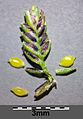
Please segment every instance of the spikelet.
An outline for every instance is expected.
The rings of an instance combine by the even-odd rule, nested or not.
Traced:
[[[38,7],[34,6],[33,5],[31,10],[30,8],[30,10],[25,12],[24,21],[26,21],[22,24],[21,25],[20,30],[21,28],[21,34],[22,48],[24,56],[26,57],[29,62],[33,67],[34,68],[26,68],[26,71],[31,74],[33,75],[42,76],[44,75],[46,77],[47,81],[46,85],[48,85],[53,82],[53,78],[51,74],[49,72],[47,68],[45,60],[47,59],[49,52],[50,54],[51,46],[51,42],[48,37],[47,30],[47,26],[44,13],[41,9],[41,11],[39,11]],[[38,94],[39,95],[41,94],[36,93],[38,98]],[[44,93],[46,91],[45,89]],[[41,87],[40,90],[42,89]],[[35,91],[37,92],[37,90]],[[50,86],[49,87],[50,89]]]

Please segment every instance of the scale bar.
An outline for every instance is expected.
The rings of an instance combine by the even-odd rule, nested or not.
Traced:
[[[39,110],[37,109],[42,110],[40,109],[45,110],[58,111],[66,111],[70,109],[69,107],[44,107],[46,108],[39,107],[35,107],[35,109]],[[22,110],[33,110],[33,107],[13,107],[14,112],[15,111]]]

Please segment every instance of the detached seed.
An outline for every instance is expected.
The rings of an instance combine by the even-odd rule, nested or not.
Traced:
[[[18,57],[14,58],[15,57],[11,58],[10,58],[8,62],[12,67],[19,68],[24,68],[25,66],[24,62],[19,58]]]
[[[66,56],[61,59],[59,65],[65,67],[69,67],[73,65],[76,58],[74,56],[68,55],[70,56]]]
[[[19,87],[15,87],[11,89],[11,92],[17,96],[22,97],[27,96],[29,92],[26,90],[22,88]]]

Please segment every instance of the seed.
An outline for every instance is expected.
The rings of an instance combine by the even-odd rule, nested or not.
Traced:
[[[58,75],[66,75],[72,73],[76,71],[76,68],[61,68],[63,69],[59,69],[55,70],[57,76]]]
[[[19,87],[15,87],[11,89],[11,92],[17,96],[22,97],[27,96],[29,92],[26,90],[22,88]]]
[[[59,65],[65,67],[69,67],[73,65],[76,58],[70,55],[68,56],[66,56],[61,59]]]
[[[24,62],[19,58],[15,57],[17,58],[12,57],[14,58],[10,58],[8,62],[12,67],[19,68],[24,68],[25,66]]]

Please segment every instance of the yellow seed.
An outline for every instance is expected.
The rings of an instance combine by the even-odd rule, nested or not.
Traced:
[[[17,57],[13,58],[15,57],[11,58],[10,58],[8,62],[11,66],[17,68],[21,68],[25,67],[25,66],[24,62],[19,58]]]
[[[70,56],[66,56],[61,59],[59,65],[65,67],[69,67],[73,65],[76,58],[74,56],[68,55]]]
[[[15,87],[11,89],[12,94],[13,93],[17,96],[22,97],[27,96],[29,92],[26,90],[20,87]]]

